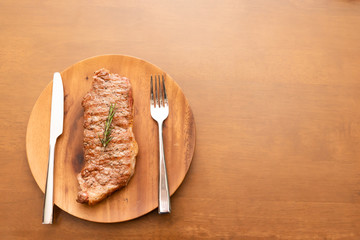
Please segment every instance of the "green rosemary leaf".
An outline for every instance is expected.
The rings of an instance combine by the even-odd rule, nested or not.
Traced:
[[[110,137],[113,126],[111,126],[112,121],[116,111],[116,104],[111,104],[109,108],[109,112],[108,116],[106,120],[103,134],[103,138],[100,138],[100,136],[98,135],[101,142],[103,147],[106,148],[106,147],[110,141],[111,141],[112,137]]]

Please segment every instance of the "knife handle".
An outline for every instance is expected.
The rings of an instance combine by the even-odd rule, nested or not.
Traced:
[[[48,164],[47,177],[45,191],[44,207],[43,212],[43,217],[42,224],[52,224],[53,222],[53,198],[54,178],[54,154],[55,150],[56,138],[55,141],[50,141],[49,150],[49,157]]]

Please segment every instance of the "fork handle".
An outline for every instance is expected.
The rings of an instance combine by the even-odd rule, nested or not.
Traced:
[[[163,139],[162,130],[163,122],[158,122],[159,134],[159,199],[158,197],[159,201],[158,213],[161,214],[166,213],[170,213],[171,211],[170,200],[168,183],[165,158],[163,143]]]

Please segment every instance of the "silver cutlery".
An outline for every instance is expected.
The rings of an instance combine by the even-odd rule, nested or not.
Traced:
[[[49,155],[47,175],[46,183],[44,204],[42,224],[53,224],[53,203],[54,181],[54,157],[56,141],[58,137],[62,134],[63,130],[64,106],[64,95],[62,79],[60,73],[56,72],[53,78],[51,110],[50,135],[49,151]]]
[[[153,76],[151,76],[150,87],[150,105],[151,115],[154,120],[158,122],[159,136],[159,193],[158,191],[159,197],[158,202],[159,200],[158,214],[168,213],[172,212],[171,211],[170,200],[168,183],[167,176],[165,157],[164,150],[162,129],[164,120],[168,117],[169,111],[168,99],[167,96],[165,86],[164,76],[162,74],[162,83],[161,85],[160,75],[155,75],[155,79],[154,88],[153,87]]]

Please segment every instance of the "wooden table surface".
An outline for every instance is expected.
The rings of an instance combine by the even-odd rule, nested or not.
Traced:
[[[0,239],[7,239],[251,239],[360,239],[360,1],[352,0],[291,0],[269,1],[264,0],[184,1],[68,1],[19,1],[1,0],[0,5],[0,153]],[[173,211],[170,215],[158,215],[155,210],[140,218],[123,223],[101,224],[80,220],[55,207],[55,225],[41,225],[43,194],[33,179],[27,162],[25,144],[26,127],[32,107],[40,93],[51,80],[53,72],[60,71],[84,58],[104,54],[121,54],[139,57],[160,67],[173,77],[183,90],[191,105],[196,121],[196,150],[191,167],[183,183],[171,199]]]

